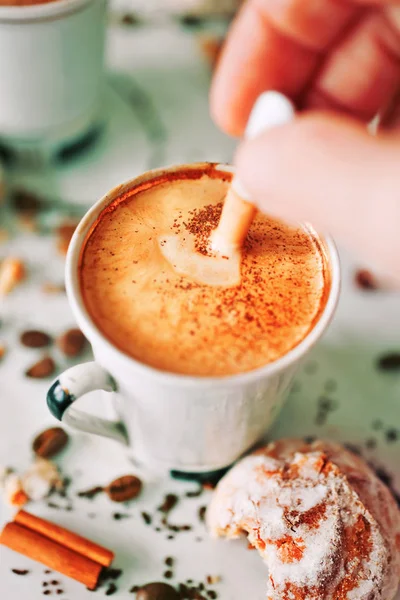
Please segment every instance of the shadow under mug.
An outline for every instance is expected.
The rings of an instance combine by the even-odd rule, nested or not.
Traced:
[[[153,179],[175,173],[180,170],[197,172],[210,168],[209,164],[203,163],[150,171],[114,189],[92,207],[78,226],[70,244],[66,267],[66,283],[68,298],[78,324],[92,345],[95,361],[73,367],[63,373],[52,385],[47,396],[48,407],[56,418],[77,429],[115,439],[126,445],[135,461],[158,470],[202,474],[226,468],[258,442],[272,423],[282,405],[300,361],[325,331],[335,311],[340,289],[340,272],[338,256],[332,239],[320,240],[326,252],[331,278],[329,296],[319,320],[303,341],[281,358],[254,371],[225,377],[194,377],[160,371],[137,361],[117,349],[94,325],[82,299],[79,280],[79,264],[82,247],[88,233],[105,208],[115,199],[138,185],[150,184]],[[109,391],[116,401],[116,409],[120,420],[115,422],[93,416],[76,408],[82,395],[95,390]],[[214,165],[218,171],[232,172],[232,168],[224,165]]]

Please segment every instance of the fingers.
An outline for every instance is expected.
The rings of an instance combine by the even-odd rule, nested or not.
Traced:
[[[360,253],[367,259],[400,282],[400,265],[397,258],[400,252],[400,237],[397,232],[400,219],[399,182],[400,136],[388,135],[372,138],[358,122],[325,114],[299,117],[295,123],[271,131],[252,141],[244,142],[239,149],[236,160],[239,177],[251,194],[260,209],[288,220],[308,221],[323,232],[329,232]]]
[[[339,110],[367,121],[388,104],[397,89],[400,76],[400,8],[399,1],[379,0],[309,0],[305,5],[304,0],[248,0],[233,27],[215,77],[211,93],[211,110],[216,121],[227,132],[238,136],[242,133],[250,111],[257,96],[266,89],[276,89],[301,102],[303,107]]]
[[[211,108],[214,118],[221,127],[233,135],[240,135],[244,128],[250,111],[258,95],[267,89],[276,89],[295,99],[310,80],[323,53],[359,12],[350,1],[348,7],[345,1],[331,0],[309,0],[305,6],[304,0],[247,0],[233,25],[220,60],[211,92]]]
[[[395,19],[392,19],[382,11],[375,11],[364,17],[335,48],[334,52],[328,57],[306,98],[305,105],[308,108],[331,109],[335,108],[369,122],[378,111],[386,108],[400,87],[400,22],[398,29]]]

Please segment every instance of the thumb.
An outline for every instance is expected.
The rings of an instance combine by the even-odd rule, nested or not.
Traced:
[[[316,113],[298,117],[294,123],[271,130],[259,137],[241,144],[236,155],[237,174],[261,211],[275,215],[290,221],[307,221],[322,232],[328,232],[369,261],[400,282],[400,237],[398,232],[400,223],[400,138],[398,134],[384,134],[373,138],[362,125],[345,117]]]

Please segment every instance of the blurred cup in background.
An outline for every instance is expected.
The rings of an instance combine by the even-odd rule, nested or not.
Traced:
[[[76,143],[98,127],[101,117],[104,77],[104,54],[107,0],[56,0],[42,4],[40,0],[34,5],[0,6],[0,149],[4,155],[26,159],[34,164],[40,163],[65,146]]]

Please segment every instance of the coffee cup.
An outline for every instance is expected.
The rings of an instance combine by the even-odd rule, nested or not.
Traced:
[[[325,331],[334,314],[339,295],[340,271],[338,256],[332,239],[320,239],[329,271],[329,283],[323,308],[312,328],[298,344],[276,360],[255,369],[224,376],[196,376],[162,370],[130,356],[106,337],[95,323],[86,306],[81,289],[80,274],[85,242],[105,214],[111,214],[110,205],[119,198],[124,198],[134,188],[144,190],[149,189],[154,181],[174,179],[184,170],[186,179],[210,169],[209,164],[197,164],[150,171],[114,189],[92,207],[78,226],[70,244],[66,266],[66,285],[69,302],[78,324],[92,345],[95,361],[75,366],[67,370],[54,381],[47,395],[48,408],[55,417],[71,427],[117,440],[126,446],[133,459],[138,463],[163,471],[177,471],[185,473],[203,473],[222,469],[230,465],[251,448],[262,438],[276,417],[284,401],[300,363]],[[114,402],[119,419],[114,421],[99,418],[77,409],[81,396],[96,390],[110,391],[109,402]],[[213,171],[231,178],[233,169],[224,165],[213,165]]]
[[[106,0],[55,0],[51,2],[25,5],[0,5],[0,149],[5,158],[22,161],[36,166],[51,159],[61,150],[80,141],[97,128],[101,120],[101,106],[104,77],[103,61],[106,21]]]

